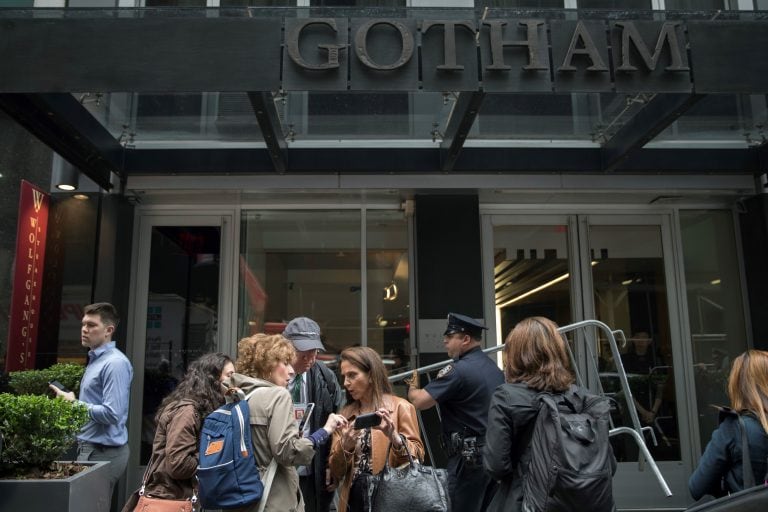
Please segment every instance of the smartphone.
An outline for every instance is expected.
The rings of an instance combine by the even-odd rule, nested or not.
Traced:
[[[309,425],[309,420],[312,414],[315,404],[311,402],[307,404],[307,407],[301,420],[298,428],[300,435],[304,435]]]
[[[378,426],[381,422],[383,418],[375,413],[368,413],[357,416],[354,422],[353,429],[360,429]]]
[[[69,389],[67,388],[61,383],[57,380],[53,380],[48,382],[48,384],[52,385],[60,390],[65,392],[69,392]]]

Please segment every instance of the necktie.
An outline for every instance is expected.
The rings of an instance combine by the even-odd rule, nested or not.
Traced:
[[[301,391],[303,378],[303,374],[298,374],[294,380],[292,392],[292,399],[295,404],[301,402]]]

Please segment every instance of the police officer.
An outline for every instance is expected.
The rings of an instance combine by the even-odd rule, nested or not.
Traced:
[[[479,512],[485,510],[495,491],[496,484],[482,468],[481,448],[485,443],[485,434],[490,400],[495,388],[504,383],[503,373],[497,366],[481,349],[482,331],[487,329],[483,324],[465,315],[450,313],[443,340],[447,353],[454,361],[440,370],[436,378],[422,389],[419,389],[417,372],[408,382],[409,386],[408,397],[417,409],[423,410],[439,404],[442,423],[442,440],[448,456],[449,487],[451,496],[452,510],[464,512]]]

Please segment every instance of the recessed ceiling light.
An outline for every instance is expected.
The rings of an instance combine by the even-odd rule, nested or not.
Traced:
[[[85,194],[78,193],[78,194],[73,195],[73,198],[80,200],[87,200],[90,198]]]

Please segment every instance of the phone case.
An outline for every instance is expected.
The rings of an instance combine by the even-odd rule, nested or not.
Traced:
[[[369,428],[370,427],[377,426],[382,422],[382,418],[375,413],[370,413],[368,414],[364,414],[356,417],[354,424],[355,429]]]

